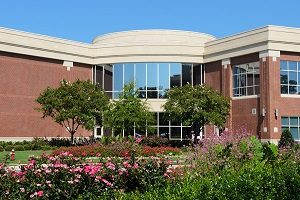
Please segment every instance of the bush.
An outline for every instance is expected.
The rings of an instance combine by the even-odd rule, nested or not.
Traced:
[[[5,150],[1,145],[0,148],[0,152],[3,152]]]
[[[10,151],[15,148],[14,147],[13,145],[9,145],[5,147],[5,151]]]
[[[146,191],[151,185],[156,184],[164,185],[166,181],[165,175],[168,165],[165,159],[143,159],[137,160],[130,158],[101,161],[97,163],[87,162],[67,152],[63,152],[56,157],[42,155],[40,159],[32,158],[28,164],[22,168],[22,171],[16,172],[7,167],[7,170],[4,170],[4,166],[0,164],[0,187],[1,199],[27,199],[31,198],[52,199],[78,199],[79,197],[90,200],[92,196],[96,199],[115,199],[113,196],[116,191],[122,191],[126,192],[135,190]]]
[[[24,144],[24,146],[23,144],[24,150],[28,151],[26,150],[32,150],[32,145],[30,144]]]
[[[23,145],[16,145],[15,147],[14,145],[14,150],[17,151],[24,151],[25,149]]]
[[[169,139],[156,136],[148,136],[150,137],[146,137],[142,139],[141,143],[146,146],[154,147],[167,146],[169,145]]]
[[[52,150],[52,147],[47,145],[45,146],[41,146],[41,150],[45,151]]]
[[[291,133],[289,129],[284,129],[284,130],[281,135],[281,137],[279,141],[278,146],[280,148],[285,147],[289,147],[293,146],[295,142]]]

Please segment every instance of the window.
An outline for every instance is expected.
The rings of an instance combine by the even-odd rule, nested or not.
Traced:
[[[281,90],[281,94],[300,94],[300,62],[290,61],[282,60],[280,63],[280,78]]]
[[[238,65],[233,66],[233,96],[236,97],[243,96],[258,95],[260,90],[259,85],[260,84],[259,77],[260,72],[259,71],[259,62],[253,62],[251,63],[250,63]]]
[[[112,98],[116,99],[122,92],[124,85],[130,82],[134,82],[136,86],[139,91],[139,98],[150,98],[148,99],[166,98],[166,93],[170,88],[187,84],[200,84],[204,82],[204,64],[171,63],[117,63],[112,65],[108,64],[101,66],[94,66],[93,71],[93,76],[94,82],[100,84],[107,94]]]
[[[282,117],[281,119],[282,133],[284,129],[289,129],[292,134],[292,135],[295,141],[296,140],[300,140],[299,134],[300,132],[299,133],[300,126],[299,121],[299,117]]]

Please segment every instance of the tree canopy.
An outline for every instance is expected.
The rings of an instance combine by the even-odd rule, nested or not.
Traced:
[[[84,81],[78,80],[72,83],[65,80],[62,80],[58,88],[48,88],[44,90],[36,100],[41,106],[37,110],[43,114],[43,118],[47,117],[51,117],[55,122],[66,128],[71,135],[71,141],[74,142],[74,135],[80,126],[88,130],[93,130],[95,118],[100,119],[102,118],[103,112],[108,108],[109,100],[102,89],[89,81]]]
[[[149,110],[149,108],[146,100],[139,99],[139,91],[135,87],[134,83],[130,83],[124,86],[123,91],[119,96],[119,98],[115,100],[110,104],[110,108],[105,112],[104,119],[104,126],[108,128],[112,128],[115,133],[120,133],[124,130],[126,135],[131,135],[134,129],[134,125],[138,129],[144,129],[145,131],[147,125],[153,124],[154,120],[153,114]]]
[[[177,119],[181,120],[184,125],[189,126],[194,125],[194,123],[199,123],[200,127],[209,124],[213,124],[219,127],[223,126],[229,113],[230,109],[230,105],[229,100],[213,89],[209,87],[204,85],[200,85],[192,86],[190,83],[182,87],[175,87],[171,89],[167,92],[167,101],[163,106],[166,112],[171,119]]]

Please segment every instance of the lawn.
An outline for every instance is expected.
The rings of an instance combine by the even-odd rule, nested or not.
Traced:
[[[9,155],[9,158],[7,163],[10,164],[27,163],[29,157],[34,155],[35,156],[39,156],[43,153],[44,153],[48,154],[52,152],[51,151],[35,150],[31,150],[27,151],[15,151],[15,161],[11,161],[10,158],[10,152],[0,152],[0,161],[3,162],[7,154]]]

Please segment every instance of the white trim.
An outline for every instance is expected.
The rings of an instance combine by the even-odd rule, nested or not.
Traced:
[[[279,59],[280,55],[280,51],[268,50],[263,51],[259,52],[259,58],[273,57],[273,58],[275,57],[276,58],[278,57]]]
[[[226,65],[226,66],[231,64],[231,59],[229,58],[225,59],[222,60],[222,65]]]
[[[248,99],[258,98],[261,96],[259,95],[250,95],[246,96],[234,97],[232,97],[232,100]]]
[[[280,139],[261,139],[260,138],[261,142],[266,143],[270,142],[271,143],[278,145],[278,143]]]
[[[298,94],[281,94],[281,97],[286,98],[300,98],[300,95]]]

